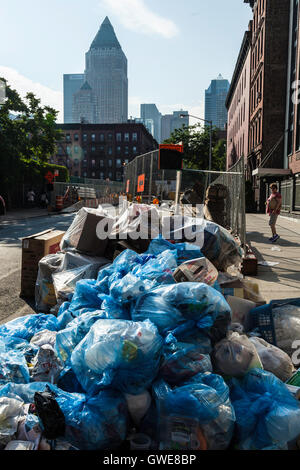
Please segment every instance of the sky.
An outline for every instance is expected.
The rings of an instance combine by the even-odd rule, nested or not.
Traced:
[[[163,115],[181,109],[200,117],[204,118],[204,97],[211,80],[221,74],[230,82],[244,33],[247,29],[252,13],[250,7],[241,0],[50,0],[10,0],[6,3],[2,0],[0,4],[0,75],[8,80],[9,84],[23,96],[30,90],[46,104],[53,106],[60,112],[58,121],[63,122],[63,73],[84,73],[85,55],[105,16],[109,18],[128,61],[129,97],[129,117],[140,117],[140,103],[155,103]]]

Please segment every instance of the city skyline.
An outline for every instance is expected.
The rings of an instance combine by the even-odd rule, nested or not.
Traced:
[[[117,31],[119,40],[129,61],[129,116],[138,117],[141,103],[155,103],[163,114],[168,114],[177,109],[188,109],[191,114],[204,116],[204,91],[211,78],[220,73],[230,81],[242,37],[251,15],[249,7],[235,0],[229,0],[226,4],[221,0],[215,0],[208,5],[191,0],[184,6],[181,2],[150,0],[91,0],[88,8],[77,0],[72,1],[72,10],[67,0],[62,1],[54,0],[51,4],[29,0],[25,6],[16,0],[12,0],[1,12],[3,21],[0,33],[0,39],[3,44],[8,33],[7,26],[13,24],[17,27],[8,44],[0,52],[0,76],[6,77],[10,84],[23,94],[27,91],[32,91],[45,102],[57,108],[60,112],[59,122],[63,122],[63,96],[62,92],[63,84],[62,75],[69,71],[76,75],[84,69],[84,54],[88,48],[92,37],[107,14]],[[51,22],[55,25],[55,30],[48,30]],[[170,64],[174,64],[174,70],[170,76]],[[220,43],[222,43],[222,54],[220,54]],[[63,21],[67,15],[68,22]],[[33,14],[28,15],[29,9]]]

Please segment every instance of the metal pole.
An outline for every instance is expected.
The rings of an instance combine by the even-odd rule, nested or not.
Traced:
[[[209,171],[210,173],[211,172],[212,166],[212,121],[210,121],[210,136],[209,153]],[[211,174],[209,173],[209,186],[211,182]]]
[[[148,201],[149,205],[151,203],[152,187],[152,181],[153,165],[153,153],[151,153],[150,167],[149,184],[149,192]]]
[[[245,247],[246,241],[246,211],[245,192],[245,168],[244,155],[242,155],[242,204],[242,208],[241,206],[242,212],[242,218],[241,237],[241,243],[243,247]]]

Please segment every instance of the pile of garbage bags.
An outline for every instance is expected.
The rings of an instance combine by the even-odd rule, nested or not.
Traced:
[[[91,243],[87,254],[82,251],[86,241],[82,235],[83,227],[94,223],[96,214],[85,211],[77,216],[62,242],[62,251],[56,255],[50,255],[42,260],[37,281],[37,305],[44,305],[42,284],[53,283],[56,302],[50,313],[39,313],[15,319],[0,326],[0,449],[45,450],[151,449],[161,450],[296,449],[300,431],[299,387],[290,384],[297,372],[286,348],[267,341],[257,323],[257,309],[262,309],[259,293],[241,277],[230,274],[227,268],[239,259],[240,248],[228,232],[210,221],[185,221],[204,234],[201,246],[173,236],[167,240],[158,232],[153,240],[146,240],[147,248],[143,252],[131,242],[125,250],[116,238],[113,246],[116,253],[112,256],[110,242],[106,242],[106,251],[91,256]],[[132,206],[111,224],[111,233],[117,235],[132,229],[143,216],[149,219],[149,208]],[[284,305],[281,319],[278,304],[274,307],[277,332],[281,329],[288,336],[283,320],[290,326],[298,315],[297,304],[291,311]],[[251,304],[234,304],[231,298],[247,301]],[[151,208],[151,214],[162,220],[156,208]],[[174,235],[177,230],[169,219]],[[226,290],[226,284],[231,284],[230,291]]]

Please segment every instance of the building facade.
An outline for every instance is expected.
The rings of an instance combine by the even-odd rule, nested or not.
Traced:
[[[56,125],[61,130],[63,135],[61,140],[57,144],[57,152],[51,159],[51,163],[54,163],[66,166],[69,170],[71,176],[76,176],[99,179],[108,179],[112,181],[122,181],[123,177],[123,166],[139,155],[149,152],[158,148],[158,144],[153,137],[147,130],[144,125],[130,122],[121,124],[68,124]]]
[[[217,79],[211,81],[209,88],[205,92],[205,120],[212,121],[213,125],[222,130],[224,130],[227,122],[227,112],[225,104],[230,85],[228,80],[223,79],[222,75],[218,75]]]
[[[290,175],[280,182],[280,189],[283,199],[283,210],[294,215],[300,215],[300,95],[299,91],[300,77],[300,5],[299,0],[290,0],[290,17],[289,42],[287,84],[286,113],[285,125],[287,131],[285,135],[284,150],[284,168],[290,171]]]
[[[227,135],[227,171],[242,157],[245,159],[245,164],[247,164],[249,137],[249,116],[250,94],[251,39],[251,22],[250,24],[250,31],[246,31],[243,40],[227,97],[226,102],[226,106],[228,114]]]
[[[168,139],[169,139],[173,131],[174,131],[183,127],[184,126],[188,127],[189,125],[189,120],[188,111],[185,111],[181,110],[179,111],[174,111],[173,114],[165,115],[162,116],[161,121],[161,142],[163,142]],[[181,116],[185,116],[186,117],[181,117]]]
[[[64,123],[73,123],[73,109],[72,111],[73,103],[73,98],[74,94],[78,92],[83,85],[85,80],[84,78],[84,74],[64,74],[63,79],[63,85],[64,107]]]
[[[141,104],[140,109],[140,113],[141,119],[144,124],[147,128],[147,129],[152,128],[153,130],[152,132],[150,131],[157,142],[161,143],[161,120],[162,116],[157,107],[155,104]]]
[[[275,176],[282,175],[284,144],[287,77],[289,25],[289,1],[275,0],[243,0],[249,4],[253,11],[251,47],[250,99],[249,144],[248,163],[253,180],[252,180],[258,211],[264,212],[268,185]]]
[[[84,79],[80,84],[78,88],[73,90],[70,85],[66,88],[67,93],[64,99],[65,105],[65,123],[87,122],[95,124],[98,123],[126,123],[128,118],[128,93],[127,60],[108,17],[106,17],[99,30],[86,55],[86,63]],[[72,113],[70,117],[70,95],[72,95]]]

